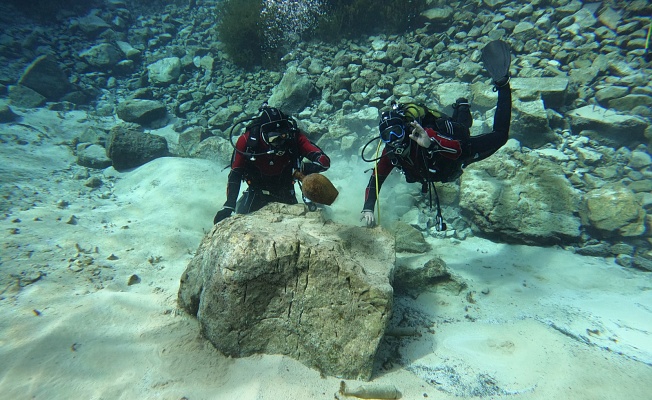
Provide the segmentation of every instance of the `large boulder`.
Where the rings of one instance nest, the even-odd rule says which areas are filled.
[[[477,234],[504,241],[538,245],[564,245],[580,241],[581,222],[577,212],[581,198],[579,193],[565,176],[562,168],[558,163],[517,151],[509,155],[504,149],[484,161],[469,166],[462,177],[460,191],[460,207],[474,224],[473,228]]]
[[[325,222],[320,212],[306,212],[304,206],[273,203],[249,215],[235,215],[218,224],[206,235],[182,277],[178,298],[180,307],[198,318],[202,334],[220,351],[228,356],[241,357],[258,353],[287,355],[317,369],[324,374],[349,379],[370,379],[376,352],[391,315],[393,295],[391,283],[395,263],[394,238],[380,228],[373,230]]]
[[[547,109],[552,108],[557,109],[566,104],[569,84],[569,79],[565,77],[532,77],[528,78],[511,78],[510,83],[511,88],[516,93],[516,97],[526,97],[520,93],[539,93]]]
[[[147,66],[148,74],[148,78],[151,83],[157,85],[166,86],[177,81],[181,72],[181,60],[177,57],[168,57],[157,61]]]
[[[97,144],[85,143],[77,147],[77,164],[85,167],[97,169],[103,169],[112,165],[112,160],[107,157],[105,148]]]
[[[230,166],[233,152],[233,147],[229,141],[223,138],[215,136],[211,136],[201,141],[190,150],[190,157],[207,159],[211,160],[222,166]]]
[[[462,82],[448,82],[437,85],[433,94],[435,98],[442,107],[450,106],[455,103],[457,99],[461,97],[469,99],[472,93],[470,84]]]
[[[99,70],[104,71],[113,69],[121,60],[123,56],[121,52],[114,45],[107,43],[101,43],[103,44],[96,45],[86,50],[82,51],[79,55],[85,62]]]
[[[633,191],[620,184],[609,184],[585,194],[581,210],[582,222],[592,229],[596,230],[604,237],[622,236],[626,237],[642,235],[645,231],[646,213]]]
[[[98,16],[91,12],[89,15],[79,18],[75,21],[80,30],[89,37],[94,38],[106,30],[111,29],[111,25]]]
[[[571,128],[574,133],[579,133],[583,131],[592,134],[591,138],[605,145],[617,148],[625,146],[635,147],[640,141],[644,139],[644,133],[649,124],[642,119],[637,117],[618,113],[612,110],[593,105],[588,105],[583,107],[569,111],[566,115],[571,119]]]
[[[555,140],[555,135],[550,127],[544,103],[541,99],[523,101],[519,100],[514,101],[513,106],[513,114],[517,115],[512,120],[510,128],[510,137],[517,139],[523,145],[530,148],[539,148]],[[487,121],[489,126],[493,125],[494,112],[490,112],[491,118]]]
[[[45,104],[48,99],[34,90],[22,85],[18,84],[9,87],[9,91],[8,95],[10,104],[18,108],[36,108],[41,106]]]
[[[165,105],[161,101],[142,99],[129,99],[119,103],[116,110],[116,113],[119,118],[127,122],[131,122],[146,125],[152,124],[166,116],[167,112]]]

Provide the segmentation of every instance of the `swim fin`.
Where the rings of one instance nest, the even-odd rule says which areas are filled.
[[[509,70],[511,62],[510,46],[505,42],[498,39],[487,44],[482,50],[482,54],[481,58],[485,68],[490,75],[494,83],[498,86],[502,86],[508,82],[509,78]]]

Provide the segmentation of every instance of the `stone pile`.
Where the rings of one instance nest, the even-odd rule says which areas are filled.
[[[288,51],[275,70],[244,71],[234,66],[223,51],[216,29],[215,1],[178,2],[163,9],[148,9],[139,3],[113,0],[83,16],[62,15],[59,25],[36,27],[3,5],[4,31],[0,41],[0,59],[5,67],[0,74],[0,93],[9,96],[11,107],[55,106],[52,102],[88,105],[93,98],[94,113],[152,127],[173,123],[180,141],[169,146],[174,155],[210,157],[221,163],[229,161],[228,134],[235,121],[255,115],[264,100],[293,112],[308,135],[331,154],[354,155],[375,135],[379,112],[393,100],[419,102],[447,112],[457,97],[468,97],[472,103],[475,133],[490,131],[496,96],[480,61],[480,50],[489,40],[504,39],[513,49],[512,85],[514,92],[511,144],[504,152],[502,172],[491,159],[472,167],[450,191],[464,194],[444,205],[465,210],[464,217],[452,222],[450,235],[483,234],[516,242],[565,245],[600,256],[616,256],[622,264],[641,266],[651,259],[652,161],[649,150],[652,140],[652,87],[649,80],[652,65],[645,60],[644,48],[652,5],[645,0],[584,3],[578,0],[538,0],[530,2],[487,0],[473,3],[432,0],[419,28],[402,35],[378,35],[335,43],[302,42]],[[479,193],[502,193],[501,187],[482,186],[491,173],[498,184],[522,185],[520,197],[508,190],[498,203],[490,195],[480,205]],[[618,222],[596,213],[595,202],[600,199],[617,204],[628,219]],[[482,223],[474,212],[479,209],[493,216],[511,216],[510,222]],[[542,193],[547,190],[561,190],[564,195],[557,198]],[[10,109],[3,114],[11,121]]]

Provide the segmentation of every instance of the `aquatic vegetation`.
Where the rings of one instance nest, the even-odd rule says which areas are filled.
[[[263,31],[261,23],[261,12],[262,4],[261,0],[226,0],[217,6],[217,11],[220,15],[217,30],[220,39],[225,46],[225,51],[232,59],[234,63],[244,68],[250,68],[254,66],[262,64],[263,57],[262,53],[263,39]]]
[[[244,68],[251,68],[258,65],[271,66],[279,59],[283,49],[287,50],[301,40],[304,34],[313,30],[318,24],[318,19],[323,13],[322,0],[310,0],[290,3],[282,0],[227,0],[217,5],[220,18],[217,29],[220,40],[224,43],[226,52],[236,64]]]

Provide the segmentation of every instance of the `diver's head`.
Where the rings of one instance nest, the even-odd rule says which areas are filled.
[[[400,155],[409,147],[409,132],[407,132],[406,120],[402,112],[398,109],[394,108],[393,110],[383,112],[379,123],[380,139],[397,154]]]
[[[273,149],[278,149],[287,147],[294,135],[296,131],[296,127],[293,120],[276,108],[264,106],[260,109],[261,115],[257,118],[260,125],[260,130],[263,141]]]

